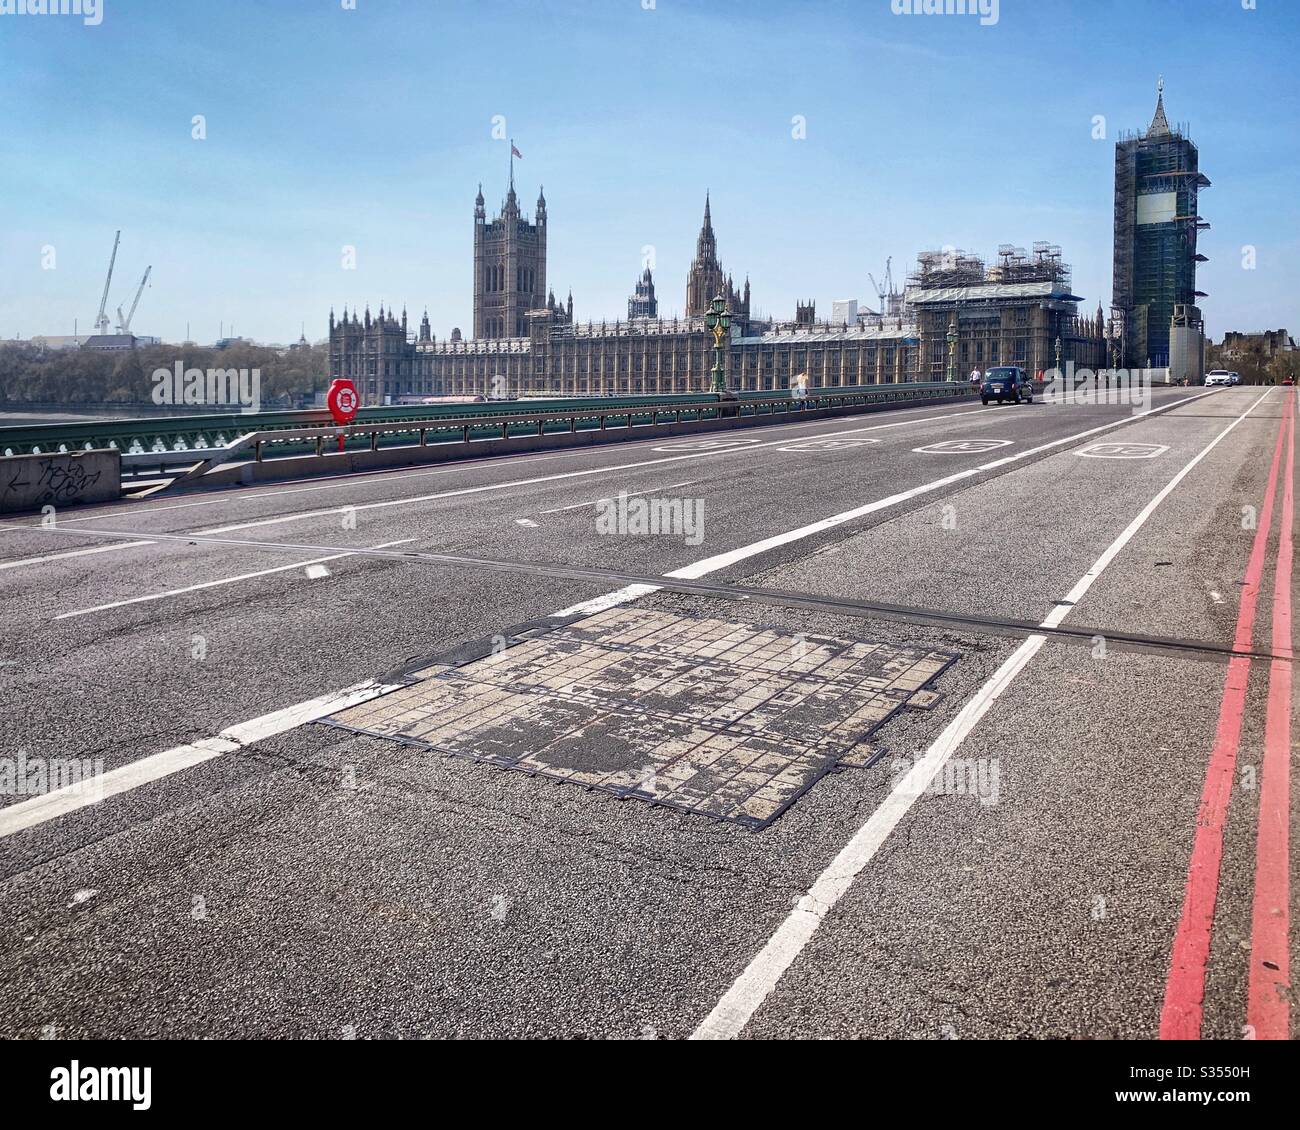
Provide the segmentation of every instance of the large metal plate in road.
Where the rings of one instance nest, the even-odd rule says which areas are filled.
[[[334,715],[328,724],[753,827],[765,826],[835,765],[862,765],[873,750],[865,742],[878,727],[904,706],[929,708],[939,698],[926,688],[958,657],[950,653],[874,642],[790,633],[715,619],[633,609],[610,609],[457,667],[433,666],[410,686]]]

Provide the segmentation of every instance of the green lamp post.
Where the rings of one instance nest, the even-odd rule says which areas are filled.
[[[959,336],[956,316],[954,315],[949,327],[946,337],[948,348],[947,382],[956,382],[956,350]]]
[[[717,393],[726,392],[724,361],[725,343],[729,337],[730,322],[731,316],[722,297],[718,296],[713,299],[705,316],[705,325],[713,335],[715,356],[715,362],[712,372],[711,391]]]

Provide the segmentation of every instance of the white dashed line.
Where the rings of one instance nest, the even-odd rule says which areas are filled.
[[[342,552],[317,558],[187,586],[158,593],[135,597],[63,613],[52,618],[56,621],[84,616],[126,606],[152,602],[198,591],[219,587],[244,581],[305,568],[309,579],[318,579],[330,575],[323,563],[354,556],[351,552]],[[415,539],[408,538],[379,544],[368,548],[383,549],[409,543]]]
[[[765,1000],[823,922],[914,803],[992,706],[1047,641],[1043,634],[1030,635],[976,693],[878,807],[814,883],[693,1034],[692,1039],[727,1039],[736,1037]],[[1058,626],[1174,489],[1267,396],[1266,392],[1204,447],[1142,509],[1038,627],[1050,629]]]

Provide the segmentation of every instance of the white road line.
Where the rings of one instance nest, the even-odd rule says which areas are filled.
[[[666,574],[667,579],[697,579],[751,557],[825,531],[875,512],[889,508],[963,480],[1124,424],[1130,420],[1162,412],[1208,395],[1202,393],[1137,415],[1080,432],[934,480],[827,518],[697,562]],[[645,585],[637,584],[564,609],[554,615],[567,616],[595,612],[629,602],[656,590]]]
[[[120,793],[249,744],[397,689],[393,686],[366,682],[332,696],[310,700],[225,730],[214,739],[206,739],[136,761],[104,775],[94,796],[87,796],[76,785],[0,809],[0,838],[97,802],[104,796]],[[685,578],[699,577],[772,546],[796,540],[796,536],[779,535],[667,575]],[[655,585],[636,584],[557,612],[553,616],[597,612],[660,590]],[[850,519],[857,511],[850,511],[792,533],[800,538]],[[1080,438],[1074,435],[984,467],[999,465]],[[1148,415],[1183,405],[1208,394],[1201,393],[1140,414]],[[917,493],[979,472],[982,468],[974,468],[919,489]],[[893,505],[902,496],[896,495],[858,511],[866,512],[883,504]],[[1083,436],[1117,426],[1128,420],[1122,420],[1079,434]],[[910,421],[897,421],[877,428],[897,427]],[[926,422],[947,417],[928,417],[914,422]],[[330,514],[365,507],[345,507]],[[763,446],[773,446],[788,440],[777,440]],[[879,430],[871,427],[851,431]]]
[[[992,705],[1042,647],[1048,637],[1031,634],[976,693],[810,887],[790,914],[693,1033],[691,1039],[729,1039],[738,1035],[880,847]],[[1039,626],[1046,629],[1056,628],[1182,480],[1270,394],[1266,392],[1204,447],[1144,507],[1068,593]]]
[[[214,588],[275,574],[293,571],[301,568],[315,566],[353,556],[353,552],[341,552],[335,554],[206,582],[191,585],[158,593],[145,595],[63,613],[53,617],[55,621],[78,617],[126,606],[157,601],[197,591]],[[384,549],[412,542],[414,538],[406,538],[367,547],[373,549]]]
[[[227,728],[216,736],[173,748],[129,763],[82,784],[68,786],[0,809],[0,839],[97,803],[106,797],[116,795],[239,749],[395,690],[397,686],[367,681],[332,694],[319,697]]]
[[[459,497],[500,490],[614,473],[697,459],[744,455],[790,442],[788,438],[718,450],[709,450],[609,466],[461,488],[424,495],[309,511],[192,531],[199,535],[214,535],[314,518],[333,516],[347,512],[400,507],[446,498]],[[825,437],[857,434],[861,432],[882,430],[919,423],[927,423],[970,413],[960,412],[943,416],[897,421],[834,432]]]
[[[539,514],[546,515],[594,506],[602,502],[616,501],[615,496],[609,496],[598,499],[587,501],[558,508],[540,511]],[[643,490],[632,492],[622,492],[624,497],[635,497],[650,493],[655,490],[668,490],[696,484],[701,480],[692,480],[690,481],[647,488]]]
[[[352,485],[384,484],[378,476],[405,479],[423,478],[483,467],[489,468],[530,460],[534,462],[573,458],[591,453],[584,451],[549,454],[540,453],[505,457],[483,457],[458,461],[450,465],[431,470],[413,468],[350,472],[328,477],[329,481],[288,489],[233,489],[217,498],[156,506],[117,505],[110,511],[107,506],[98,508],[95,513],[78,517],[59,517],[59,525],[173,511],[327,490],[340,489]],[[34,528],[27,524],[0,522],[0,532]],[[292,482],[304,482],[309,480],[288,480]]]
[[[435,500],[596,475],[602,475],[694,459],[740,456],[789,443],[789,437],[780,439],[611,466],[483,485],[406,498],[311,511],[192,531],[200,535],[213,535],[319,517],[326,517],[346,512],[406,506]],[[968,410],[934,416],[928,416],[830,432],[817,438],[831,438],[973,415]],[[1189,402],[1207,394],[1183,398],[1170,404],[1125,418],[1079,434],[1085,436],[1130,422],[1134,419]],[[1071,442],[1076,436],[1057,442]],[[1030,454],[1043,448],[1036,448],[1024,454]],[[1008,408],[999,408],[991,411],[1002,412]],[[979,419],[994,418],[980,414]]]
[[[60,518],[60,524],[101,520],[106,518],[163,512],[341,488],[351,485],[368,485],[374,482],[382,484],[389,479],[405,480],[508,465],[524,462],[540,462],[584,457],[604,448],[595,447],[576,451],[555,453],[535,452],[512,455],[467,458],[436,469],[403,468],[341,473],[322,482],[306,478],[287,481],[311,485],[262,490],[252,489],[234,490],[217,498],[158,506],[144,507],[133,505],[122,506],[109,512],[103,507],[87,517]],[[822,427],[843,422],[841,417],[763,425],[764,430]],[[986,410],[973,411],[973,405],[968,405],[966,411],[934,416],[911,417],[898,423],[917,423],[963,415],[982,416]],[[0,532],[32,529],[31,525],[0,521]],[[931,412],[941,404],[926,407],[896,409],[893,414]],[[658,443],[663,437],[645,436],[628,441],[635,444]]]
[[[140,540],[72,551],[68,551],[0,563],[0,570],[6,570],[33,565],[39,565],[61,560],[155,544],[155,542],[147,540]]]

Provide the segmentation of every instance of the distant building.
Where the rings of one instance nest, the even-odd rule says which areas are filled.
[[[498,216],[491,221],[487,221],[481,185],[475,202],[474,219],[474,296],[473,301],[474,337],[486,339],[522,338],[527,334],[526,313],[546,304],[546,244],[547,214],[544,194],[540,189],[533,223],[521,215],[515,190],[512,171],[507,197]]]
[[[688,317],[701,317],[706,314],[713,298],[722,296],[733,316],[748,320],[750,312],[750,286],[747,279],[742,293],[737,292],[729,275],[725,275],[718,257],[716,239],[711,222],[711,207],[707,192],[702,226],[697,239],[696,255],[687,274],[686,313]]]
[[[658,303],[656,297],[651,269],[647,265],[636,285],[633,296],[628,299],[628,321],[638,318],[658,318]]]
[[[663,395],[707,390],[714,363],[713,340],[703,317],[714,297],[722,297],[731,314],[731,338],[722,360],[728,387],[784,394],[801,374],[813,388],[945,378],[948,325],[956,320],[963,374],[971,361],[1017,363],[1041,370],[1055,364],[1055,340],[1062,339],[1062,360],[1099,368],[1105,357],[1103,317],[1081,318],[1058,247],[1036,244],[1033,258],[1007,247],[998,266],[985,270],[982,260],[960,255],[949,264],[941,253],[926,253],[904,296],[891,296],[885,315],[836,306],[831,322],[818,322],[813,300],[798,302],[792,321],[751,318],[749,282],[738,292],[718,260],[709,197],[687,281],[685,317],[659,317],[652,273],[645,270],[630,302],[628,321],[578,322],[571,293],[565,305],[537,289],[544,278],[544,244],[537,243],[529,275],[521,274],[526,256],[503,231],[487,232],[480,191],[475,211],[475,321],[477,334],[465,341],[457,328],[443,341],[433,334],[427,311],[413,335],[405,311],[329,312],[330,376],[354,380],[365,405],[428,397],[549,394],[558,396]],[[512,187],[503,211],[521,234],[534,227],[518,216]],[[505,333],[523,316],[524,333]]]
[[[831,319],[832,323],[843,324],[851,326],[856,324],[858,317],[858,300],[833,300],[832,305],[832,312]]]
[[[79,349],[87,339],[88,335],[40,335],[31,337],[29,344],[52,350]]]
[[[1295,350],[1296,346],[1295,342],[1285,328],[1274,331],[1252,332],[1227,332],[1218,353],[1223,360],[1235,360],[1257,351],[1270,361],[1276,354]]]
[[[91,335],[85,338],[82,345],[83,349],[100,352],[110,352],[129,351],[135,349],[138,343],[145,343],[130,334],[111,334],[107,335]]]
[[[1188,307],[1181,315],[1183,325],[1201,320],[1196,300],[1206,295],[1196,289],[1196,264],[1206,260],[1197,250],[1197,234],[1210,226],[1198,215],[1198,193],[1211,182],[1199,171],[1198,148],[1166,119],[1161,79],[1155,116],[1142,135],[1125,135],[1116,143],[1113,285],[1113,315],[1121,342],[1121,367],[1164,366],[1169,365],[1171,328],[1176,307]]]
[[[1036,373],[1053,368],[1057,362],[1056,344],[1060,341],[1060,363],[1095,369],[1106,366],[1105,323],[1100,305],[1095,317],[1080,317],[1078,309],[1082,299],[1071,292],[1071,272],[1056,245],[1036,243],[1031,254],[1009,244],[1000,247],[998,265],[988,268],[980,257],[955,250],[923,252],[905,290],[904,305],[912,313],[920,341],[919,380],[945,380],[949,372],[948,333],[955,328],[957,334],[954,367],[958,376],[993,365],[1017,365]]]

